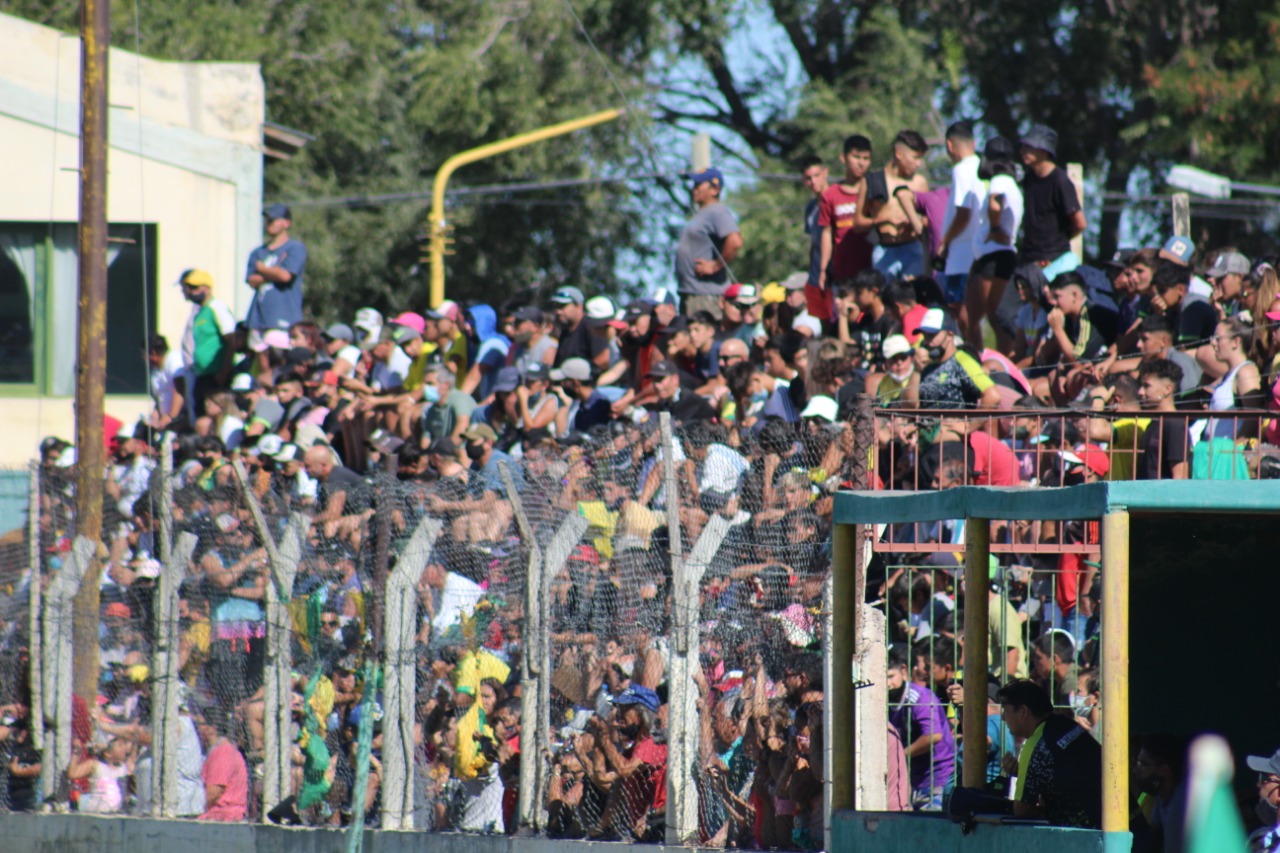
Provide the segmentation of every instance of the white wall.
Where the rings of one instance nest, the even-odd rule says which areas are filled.
[[[156,224],[156,287],[158,331],[174,343],[181,334],[189,308],[173,283],[185,267],[209,269],[217,281],[216,293],[242,318],[253,294],[242,281],[247,254],[261,242],[262,128],[266,92],[256,63],[169,63],[114,49],[110,52],[108,218],[110,222]],[[7,168],[0,200],[0,221],[75,222],[78,215],[79,38],[0,13],[0,160]],[[72,440],[73,415],[69,398],[10,397],[3,401],[7,416],[0,427],[0,466],[20,464],[32,456],[41,437],[53,433]],[[107,412],[128,422],[149,406],[146,398],[107,398]]]

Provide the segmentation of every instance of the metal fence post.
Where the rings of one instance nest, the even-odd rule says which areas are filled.
[[[42,790],[44,798],[64,795],[72,750],[73,639],[71,630],[75,615],[74,600],[92,560],[96,559],[96,543],[84,536],[77,536],[70,553],[50,585],[43,607],[43,702],[46,718],[52,709],[54,724],[52,760],[47,739],[42,771]]]
[[[177,721],[180,696],[179,674],[178,593],[198,540],[196,536],[188,532],[181,535],[164,559],[156,595],[155,637],[156,643],[152,664],[154,676],[151,736],[151,751],[152,817],[175,818],[178,794],[177,740]]]
[[[415,623],[418,602],[416,587],[442,528],[440,520],[424,516],[387,577],[383,615],[384,662],[383,721],[384,741],[381,828],[397,830],[413,829],[414,775],[413,759],[416,686]]]

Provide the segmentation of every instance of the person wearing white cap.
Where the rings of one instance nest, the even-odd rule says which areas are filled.
[[[930,363],[922,372],[919,387],[920,405],[924,408],[997,408],[1000,402],[1000,395],[994,383],[984,370],[980,361],[968,348],[957,344],[958,328],[954,319],[941,308],[931,308],[926,313],[918,329],[928,353]]]
[[[814,420],[832,424],[838,420],[838,404],[835,399],[824,395],[816,395],[811,397],[807,404],[800,414],[801,420]]]
[[[894,334],[887,337],[882,344],[882,349],[886,370],[877,387],[876,394],[877,403],[881,406],[899,405],[912,406],[919,405],[920,372],[915,369],[914,348],[903,334]]]

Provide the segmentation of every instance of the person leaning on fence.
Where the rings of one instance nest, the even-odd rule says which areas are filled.
[[[594,782],[608,786],[609,795],[598,825],[590,831],[588,837],[600,840],[630,838],[648,842],[661,841],[665,832],[667,747],[656,743],[653,737],[660,705],[658,695],[650,688],[634,685],[612,699],[613,711],[610,721],[593,715],[588,722],[588,730],[594,737],[596,757],[591,774]]]

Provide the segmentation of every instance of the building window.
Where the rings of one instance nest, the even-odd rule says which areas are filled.
[[[0,223],[0,395],[74,396],[77,350],[77,226],[72,223]],[[148,394],[148,370],[144,351],[149,331],[155,327],[155,286],[156,228],[152,225],[115,224],[108,227],[107,394]]]

